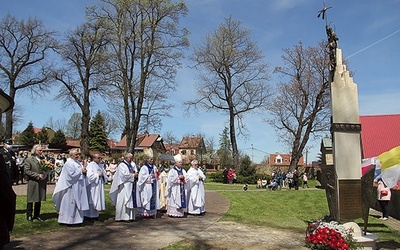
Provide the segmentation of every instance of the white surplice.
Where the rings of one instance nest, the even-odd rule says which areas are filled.
[[[82,167],[81,163],[70,158],[69,157],[62,169],[58,182],[56,184],[53,194],[52,199],[55,205],[55,208],[59,214],[58,219],[58,223],[69,224],[78,224],[83,223],[84,215],[84,211],[89,209],[87,192],[86,185],[86,176],[82,172]]]
[[[116,221],[126,221],[135,219],[134,202],[133,195],[132,195],[134,185],[136,184],[134,175],[137,171],[136,165],[132,161],[131,166],[131,171],[128,166],[129,162],[128,164],[124,159],[118,166],[113,178],[109,196],[112,202],[116,209],[116,213],[115,218]]]
[[[158,180],[150,174],[156,175],[156,167],[153,165],[149,165],[149,163],[145,163],[141,168],[139,172],[137,184],[138,199],[137,202],[137,210],[139,214],[146,217],[153,216],[157,214],[157,210],[160,209],[159,189]],[[154,184],[154,190],[152,189]]]
[[[200,169],[191,167],[188,171],[187,174],[187,185],[188,191],[187,189],[188,201],[188,213],[191,214],[200,214],[205,212],[205,195],[204,182],[206,178],[204,174]],[[201,181],[199,177],[203,178],[202,179]]]
[[[186,178],[186,172],[183,168],[179,168],[175,166],[169,171],[168,175],[166,191],[167,203],[167,215],[174,217],[184,217],[184,209],[186,208],[187,198],[186,200],[187,194],[185,181],[180,180],[177,170],[182,171],[182,175]],[[183,186],[183,190],[181,189]]]
[[[93,161],[88,164],[86,177],[87,179],[87,190],[88,194],[89,210],[84,212],[84,216],[91,218],[95,218],[99,217],[99,211],[105,210],[104,184],[107,183],[107,176],[106,172],[104,168],[101,164],[97,164],[97,163]],[[98,176],[101,172],[104,176]]]

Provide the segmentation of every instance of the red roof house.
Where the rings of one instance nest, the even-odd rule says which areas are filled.
[[[278,168],[280,167],[284,167],[288,168],[290,165],[290,163],[292,155],[290,154],[282,154],[277,153],[273,154],[270,154],[269,157],[269,162],[270,166]],[[304,166],[304,161],[303,157],[301,157],[298,162],[297,166]]]
[[[151,148],[156,151],[162,153],[166,152],[162,137],[158,134],[153,134],[145,133],[143,134],[139,134],[138,133],[135,147],[135,151],[142,151],[147,148]],[[126,150],[127,144],[126,140],[126,136],[124,136],[119,142],[113,141],[108,141],[108,145],[110,146],[110,151],[117,152],[117,151],[122,152]]]

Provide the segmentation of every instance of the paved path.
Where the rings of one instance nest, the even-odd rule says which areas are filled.
[[[304,242],[304,235],[287,231],[258,227],[247,226],[232,222],[218,222],[219,218],[229,209],[229,199],[215,191],[206,191],[206,216],[190,216],[183,218],[171,218],[161,213],[157,219],[138,219],[132,223],[115,222],[111,219],[103,222],[86,223],[81,227],[66,227],[65,229],[52,232],[36,234],[22,237],[13,237],[11,243],[4,249],[106,249],[112,247],[116,249],[159,249],[184,239],[194,240],[197,245],[196,249],[301,249]],[[22,195],[27,186],[13,186],[17,193]],[[49,185],[49,194],[55,186]]]

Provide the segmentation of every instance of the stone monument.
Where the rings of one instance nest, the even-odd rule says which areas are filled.
[[[332,143],[334,170],[330,171],[330,177],[328,181],[329,186],[327,192],[331,215],[336,221],[349,221],[362,217],[361,166],[361,143],[360,139],[361,125],[359,120],[358,97],[358,92],[357,87],[345,66],[342,61],[342,52],[338,47],[338,38],[332,29],[327,25],[326,30],[328,38],[328,44],[330,59],[330,86],[332,119],[331,123]]]

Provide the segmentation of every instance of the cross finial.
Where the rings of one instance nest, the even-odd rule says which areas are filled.
[[[326,7],[325,1],[324,4],[324,8],[322,10],[318,11],[317,19],[318,18],[322,17],[323,20],[325,20],[326,15],[326,11],[334,6]],[[328,23],[327,20],[326,18],[326,23]]]

